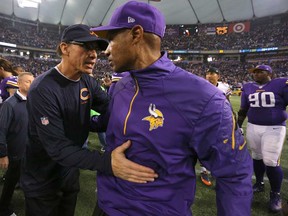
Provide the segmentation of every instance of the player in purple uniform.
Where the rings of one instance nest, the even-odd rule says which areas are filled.
[[[108,26],[97,27],[92,29],[97,34],[107,38],[110,42],[105,52],[113,71],[120,73],[128,70],[129,75],[122,78],[115,86],[110,104],[111,112],[107,132],[107,152],[112,151],[124,141],[131,140],[133,144],[126,154],[131,160],[154,169],[160,176],[154,181],[147,184],[135,184],[115,177],[109,176],[102,172],[97,172],[98,204],[94,215],[140,216],[144,215],[155,216],[192,216],[190,208],[194,200],[196,183],[195,165],[197,158],[208,168],[216,179],[217,206],[219,216],[249,216],[251,211],[252,189],[252,162],[243,137],[235,127],[230,104],[226,99],[223,93],[204,79],[190,73],[174,65],[165,52],[160,51],[161,43],[165,30],[165,20],[161,12],[147,3],[130,1],[115,10]]]
[[[7,60],[3,58],[0,58],[0,78],[2,79],[0,85],[0,108],[1,106],[1,105],[6,99],[14,94],[18,88],[17,79],[17,73],[13,70],[12,63]]]
[[[280,211],[282,204],[280,196],[281,186],[283,177],[283,173],[280,164],[280,158],[283,145],[286,134],[286,122],[287,116],[286,109],[288,102],[288,78],[282,78],[272,79],[272,70],[270,66],[266,65],[258,65],[257,67],[250,70],[253,76],[254,82],[248,83],[243,86],[241,98],[241,105],[238,114],[238,122],[240,128],[247,114],[248,120],[246,133],[247,141],[251,149],[256,179],[256,182],[253,187],[254,193],[264,191],[264,181],[263,181],[265,170],[271,187],[269,209],[274,212]]]

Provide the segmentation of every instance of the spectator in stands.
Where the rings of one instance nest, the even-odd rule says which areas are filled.
[[[106,48],[108,44],[106,40],[99,38],[91,33],[87,25],[77,24],[68,27],[64,30],[57,51],[61,58],[61,63],[36,78],[30,89],[27,102],[27,106],[29,121],[29,142],[27,146],[23,172],[21,176],[21,187],[24,191],[27,215],[56,216],[70,216],[74,214],[79,186],[79,168],[101,171],[109,175],[114,175],[128,182],[145,183],[152,181],[158,176],[153,170],[130,161],[125,158],[124,151],[129,147],[130,143],[126,142],[113,151],[101,154],[97,151],[90,151],[82,147],[89,134],[90,112],[91,108],[102,114],[106,113],[110,98],[100,87],[99,83],[88,75],[92,73],[97,57],[96,50]]]
[[[33,74],[28,72],[24,72],[19,75],[18,80],[18,84],[19,88],[16,93],[4,102],[0,110],[0,168],[3,169],[7,169],[7,170],[0,200],[0,215],[5,216],[16,215],[13,210],[11,206],[11,202],[15,187],[20,177],[21,160],[22,160],[28,139],[27,133],[28,123],[28,116],[26,108],[26,99],[30,86],[34,79]]]
[[[107,38],[110,42],[105,52],[114,72],[120,73],[128,70],[130,74],[119,81],[114,88],[111,104],[111,114],[106,135],[108,145],[106,151],[110,152],[127,139],[131,140],[133,144],[127,153],[127,157],[134,161],[150,167],[156,170],[159,176],[155,181],[145,185],[134,184],[101,172],[97,172],[98,204],[93,215],[192,215],[190,208],[194,200],[195,190],[195,163],[198,157],[217,179],[216,193],[217,197],[218,215],[249,216],[251,211],[252,191],[252,162],[243,137],[239,130],[234,130],[233,117],[230,104],[219,90],[204,79],[175,66],[167,57],[167,53],[160,51],[161,43],[165,30],[165,24],[164,17],[159,10],[147,3],[134,1],[129,1],[115,10],[108,25],[92,28],[98,36]]]

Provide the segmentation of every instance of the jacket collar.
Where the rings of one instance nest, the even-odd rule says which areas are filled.
[[[26,101],[27,99],[27,97],[22,94],[21,94],[19,90],[17,90],[14,95],[15,95],[16,98],[22,101]]]
[[[167,54],[166,52],[161,52],[161,56],[159,59],[149,66],[143,69],[139,70],[134,70],[130,71],[131,76],[136,78],[137,80],[143,84],[152,82],[160,79],[168,75],[173,71],[174,71],[176,67],[170,59],[168,59]]]

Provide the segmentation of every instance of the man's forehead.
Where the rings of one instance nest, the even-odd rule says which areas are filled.
[[[107,31],[107,37],[108,39],[117,35],[118,34],[119,34],[128,30],[131,30],[127,28],[122,28],[124,29],[118,29]]]

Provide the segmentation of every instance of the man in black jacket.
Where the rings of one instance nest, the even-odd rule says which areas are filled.
[[[91,33],[88,25],[76,24],[66,28],[62,34],[61,41],[56,51],[61,57],[61,63],[36,78],[29,92],[27,105],[29,120],[29,143],[26,150],[26,155],[24,163],[24,172],[21,178],[21,186],[25,194],[26,208],[26,215],[31,216],[70,216],[74,215],[79,187],[79,168],[100,171],[132,182],[143,183],[154,180],[157,176],[152,169],[138,165],[125,158],[124,151],[131,145],[127,141],[112,152],[106,152],[102,155],[97,151],[90,151],[82,147],[89,134],[90,112],[91,108],[104,115],[109,105],[110,98],[101,88],[99,83],[89,75],[93,72],[97,57],[97,50],[105,50],[108,44],[106,40],[99,38]]]
[[[0,201],[0,216],[9,216],[14,214],[13,210],[11,206],[11,201],[14,191],[16,183],[19,181],[20,173],[21,161],[24,155],[25,149],[27,143],[28,135],[27,137],[28,118],[26,106],[26,100],[27,94],[31,84],[34,79],[33,74],[26,72],[22,72],[18,77],[18,84],[19,88],[14,95],[7,99],[3,104],[0,111],[0,169],[7,169],[6,175],[6,179],[3,186],[2,193]]]

